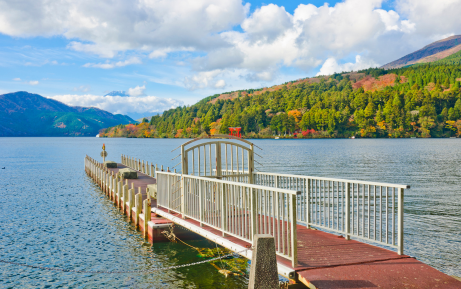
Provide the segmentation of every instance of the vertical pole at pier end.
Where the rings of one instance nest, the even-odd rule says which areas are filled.
[[[404,200],[404,190],[403,188],[399,188],[398,193],[398,253],[399,255],[403,255],[404,249]]]
[[[350,240],[350,222],[351,218],[350,201],[350,193],[351,195],[350,188],[350,183],[346,183],[346,187],[345,206],[345,238],[346,240]]]
[[[278,276],[276,254],[274,237],[268,234],[256,234],[253,238],[253,251],[251,263],[250,275],[248,289],[273,289],[280,288],[278,282]]]

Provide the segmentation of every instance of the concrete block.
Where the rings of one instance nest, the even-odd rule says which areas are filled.
[[[148,192],[151,198],[153,199],[157,199],[157,184],[148,184],[147,187]]]
[[[267,289],[272,288],[276,289],[280,288],[278,281],[278,276],[276,254],[274,237],[267,234],[255,234],[253,241],[253,253],[251,262],[250,277],[248,288],[251,289]]]
[[[119,175],[125,179],[136,179],[138,178],[137,173],[136,171],[128,168],[124,168],[119,170]]]
[[[110,168],[117,168],[117,163],[113,161],[105,161],[104,164],[105,167]]]

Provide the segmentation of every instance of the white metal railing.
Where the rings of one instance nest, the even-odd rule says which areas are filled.
[[[291,260],[293,267],[297,267],[297,238],[296,234],[297,216],[296,196],[299,192],[292,190],[229,181],[196,176],[157,171],[157,177],[158,191],[157,196],[158,206],[174,212],[182,214],[183,218],[188,218],[198,221],[201,225],[206,225],[221,231],[223,235],[230,235],[245,241],[252,243],[254,234],[269,234],[275,237],[277,254]]]
[[[122,164],[130,168],[150,176],[151,177],[155,177],[155,173],[158,169],[157,163],[155,166],[152,162],[149,166],[149,162],[124,155],[121,155],[121,160]],[[162,165],[162,169],[163,171],[163,167]]]
[[[343,234],[349,240],[351,236],[397,249],[398,254],[403,254],[403,210],[404,190],[411,186],[384,183],[306,176],[259,172],[254,174],[254,184],[292,190],[301,191],[297,198],[297,222],[304,222],[308,225]]]

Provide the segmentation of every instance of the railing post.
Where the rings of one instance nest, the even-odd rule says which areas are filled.
[[[254,146],[252,143],[250,146],[249,155],[248,166],[249,182],[250,184],[254,184],[255,183],[254,180]]]
[[[181,188],[180,187],[181,196],[181,209],[182,219],[185,219],[186,217],[185,213],[186,213],[185,193],[185,181],[182,173],[179,177],[180,177],[180,182]]]
[[[346,194],[345,199],[346,197],[345,208],[345,217],[344,215],[345,221],[345,238],[346,240],[350,240],[350,222],[351,218],[350,203],[350,183],[346,183]]]
[[[404,190],[403,188],[399,188],[398,195],[398,253],[399,255],[403,255],[404,249]]]
[[[311,179],[306,179],[307,183],[306,188],[306,196],[305,194],[306,202],[306,227],[309,228],[310,228],[311,219],[310,204],[310,197],[311,183]]]
[[[167,182],[166,191],[167,197],[166,202],[167,200],[167,212],[170,213],[171,204],[170,203],[170,180],[171,176],[168,174],[166,174]]]
[[[224,237],[226,236],[227,226],[227,221],[226,202],[226,194],[225,185],[223,182],[221,188],[222,193],[221,202],[221,220],[222,236]]]
[[[251,188],[248,189],[250,189],[251,201],[251,230],[252,234],[251,236],[252,240],[257,233],[258,235],[258,231],[257,216],[258,218],[257,209],[257,201],[258,203],[257,197],[257,193],[255,189]]]
[[[203,227],[203,197],[202,184],[202,180],[198,180],[199,184],[199,209],[200,219],[199,217],[200,223],[200,227]]]
[[[291,195],[291,241],[292,267],[294,268],[296,267],[298,262],[297,261],[297,194],[295,195]],[[297,192],[300,193],[302,192]]]

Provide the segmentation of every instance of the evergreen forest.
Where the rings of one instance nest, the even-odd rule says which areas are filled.
[[[241,127],[243,138],[272,138],[276,136],[283,138],[338,138],[361,137],[366,138],[439,137],[458,137],[461,133],[461,51],[441,60],[427,64],[419,64],[401,68],[388,70],[373,68],[357,72],[341,73],[298,80],[274,87],[254,90],[244,90],[208,97],[193,105],[175,108],[137,124],[120,125],[100,130],[100,137],[119,137],[192,138],[207,134],[229,134],[229,127]]]

